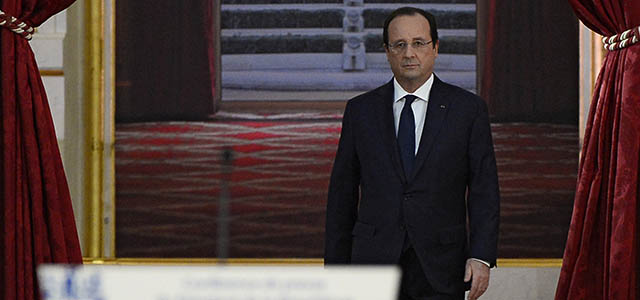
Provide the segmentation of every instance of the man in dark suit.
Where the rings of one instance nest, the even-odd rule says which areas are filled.
[[[339,144],[331,176],[327,209],[325,241],[325,264],[399,264],[403,272],[399,299],[463,299],[465,291],[470,289],[469,299],[477,299],[487,289],[490,269],[496,264],[499,215],[499,195],[496,165],[486,104],[482,99],[460,88],[444,83],[432,73],[439,46],[435,18],[430,14],[416,8],[399,8],[385,20],[383,35],[387,58],[394,74],[393,80],[376,89],[351,99],[346,105]]]

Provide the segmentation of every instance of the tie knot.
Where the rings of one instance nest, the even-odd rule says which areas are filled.
[[[405,105],[409,105],[413,103],[412,102],[416,99],[417,99],[417,96],[413,95],[407,95],[404,97],[405,101]]]

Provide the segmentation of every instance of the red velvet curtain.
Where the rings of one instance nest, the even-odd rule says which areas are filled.
[[[0,215],[0,262],[0,298],[6,300],[39,299],[35,272],[37,264],[50,262],[71,263],[82,263],[82,258],[68,188],[62,164],[48,102],[36,62],[28,41],[22,37],[4,28],[0,28],[0,64],[1,70],[0,89],[0,130],[1,134],[0,155],[0,192],[1,196]],[[75,0],[0,0],[0,7],[2,11],[17,18],[34,27],[39,25],[51,16],[69,6]]]
[[[555,300],[568,299],[639,299],[640,282],[638,278],[639,260],[638,237],[639,233],[638,218],[640,192],[639,188],[640,152],[640,44],[607,53],[596,83],[587,125],[581,159],[573,214]],[[569,0],[579,18],[591,29],[604,36],[610,36],[640,25],[640,0]]]

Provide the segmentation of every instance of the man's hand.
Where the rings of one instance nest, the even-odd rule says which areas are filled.
[[[466,260],[466,269],[464,279],[465,282],[469,282],[471,279],[471,287],[468,296],[468,300],[476,300],[485,292],[488,287],[490,274],[490,270],[488,266],[480,262],[471,259]]]

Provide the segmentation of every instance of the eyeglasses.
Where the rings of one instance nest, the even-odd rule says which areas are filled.
[[[400,41],[393,44],[391,44],[387,46],[390,51],[394,54],[399,54],[404,52],[407,48],[409,44],[410,44],[413,49],[419,51],[423,51],[427,49],[428,45],[432,43],[434,41],[415,40],[414,42],[408,43],[404,41]]]

